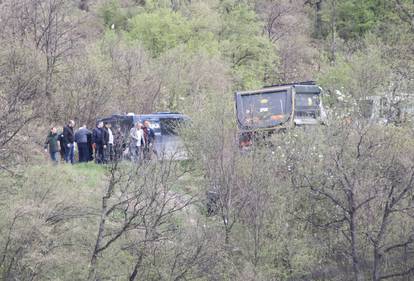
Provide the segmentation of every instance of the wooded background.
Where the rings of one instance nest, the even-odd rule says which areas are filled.
[[[405,100],[395,99],[388,114],[390,122],[385,126],[365,120],[359,102],[369,96],[411,96],[414,83],[414,2],[409,0],[98,0],[0,0],[0,275],[2,280],[353,280],[414,280],[414,151],[412,119],[400,113],[410,104]],[[189,115],[193,121],[181,132],[191,159],[180,162],[165,160],[133,167],[130,163],[116,163],[103,167],[92,164],[50,166],[43,151],[43,142],[51,126],[61,127],[70,119],[93,127],[97,117],[126,112],[149,113],[156,111],[178,111]],[[328,125],[307,130],[297,129],[272,137],[272,147],[255,147],[249,154],[241,155],[237,146],[233,94],[237,90],[247,90],[273,84],[315,79],[324,89],[323,101],[329,112]],[[209,206],[207,194],[214,194],[217,203]]]

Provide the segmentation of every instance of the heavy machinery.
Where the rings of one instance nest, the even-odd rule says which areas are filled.
[[[237,122],[239,130],[239,144],[241,149],[251,146],[256,140],[261,139],[274,133],[281,131],[297,126],[310,126],[317,125],[322,123],[326,115],[323,108],[321,98],[321,88],[312,81],[274,85],[262,88],[257,90],[236,92],[235,97]]]

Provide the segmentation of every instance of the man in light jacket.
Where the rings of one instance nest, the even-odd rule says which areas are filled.
[[[105,139],[106,137],[105,141],[107,146],[106,149],[106,160],[108,160],[112,162],[114,159],[114,137],[113,133],[111,129],[111,123],[108,122],[104,124],[106,134]]]
[[[141,158],[141,144],[145,144],[144,137],[144,133],[142,129],[142,124],[138,122],[130,131],[130,150],[131,160],[137,163],[138,163]]]

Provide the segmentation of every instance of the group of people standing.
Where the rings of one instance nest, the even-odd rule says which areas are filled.
[[[138,162],[144,159],[149,161],[152,153],[157,153],[154,147],[155,135],[154,131],[150,128],[150,124],[147,120],[143,123],[137,122],[134,127],[130,128],[130,139],[129,150],[132,162]]]
[[[49,153],[51,159],[54,163],[58,163],[59,154],[66,163],[75,164],[75,142],[78,150],[78,159],[80,163],[85,162],[94,161],[99,164],[105,164],[122,158],[127,147],[128,139],[129,141],[129,155],[134,162],[138,162],[144,159],[150,159],[152,153],[157,153],[153,147],[155,140],[155,136],[154,132],[150,127],[149,121],[144,121],[144,123],[137,123],[130,131],[129,137],[122,134],[120,127],[113,133],[111,123],[105,123],[100,120],[92,131],[88,129],[86,125],[81,126],[77,131],[74,130],[75,122],[71,119],[64,128],[62,133],[58,133],[56,127],[52,127],[48,135],[44,144],[45,151]]]

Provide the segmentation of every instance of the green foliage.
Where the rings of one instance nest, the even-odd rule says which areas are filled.
[[[377,0],[368,0],[363,1],[357,0],[353,0],[349,1],[342,1],[338,3],[338,13],[337,28],[339,36],[346,40],[350,39],[354,39],[362,36],[368,31],[372,30],[376,24],[379,15],[376,15],[375,10],[378,4],[379,4]]]
[[[328,106],[333,106],[338,103],[338,110],[353,106],[357,100],[358,101],[370,96],[381,96],[386,94],[392,83],[391,73],[388,62],[384,59],[384,55],[379,44],[369,43],[369,38],[366,39],[367,48],[356,52],[348,56],[338,56],[335,64],[330,64],[323,68],[319,78],[319,82],[326,91],[325,101]]]
[[[119,28],[121,29],[126,27],[127,19],[127,18],[126,14],[122,11],[118,0],[107,0],[100,8],[99,13],[101,18],[102,16],[105,25],[110,28],[111,28],[113,24],[115,28]]]
[[[252,88],[262,86],[266,81],[266,77],[270,70],[277,68],[277,60],[276,51],[269,39],[262,35],[262,25],[253,11],[244,5],[238,5],[228,12],[223,14],[223,25],[220,34],[220,44],[222,53],[226,60],[230,62],[232,66],[237,85],[242,88]]]
[[[179,45],[185,43],[190,39],[191,31],[191,27],[188,21],[178,13],[165,9],[161,9],[150,13],[145,13],[139,14],[131,19],[129,23],[129,31],[127,34],[128,38],[132,40],[139,40],[147,50],[151,52],[154,57],[158,56],[162,53]]]
[[[191,18],[184,17],[181,13],[166,8],[150,9],[135,16],[129,22],[129,27],[125,34],[127,38],[141,42],[146,49],[151,53],[153,57],[157,57],[169,50],[180,47],[186,52],[196,52],[203,50],[211,54],[220,54],[226,62],[230,64],[233,70],[237,87],[240,88],[258,87],[277,78],[272,71],[277,67],[278,60],[275,47],[262,32],[263,25],[253,10],[247,5],[232,5],[223,3],[220,7],[225,9],[221,13],[202,3],[195,3],[189,7],[191,13]]]
[[[191,29],[191,36],[187,44],[187,47],[190,52],[197,52],[198,50],[202,50],[206,51],[210,54],[215,55],[219,55],[219,45],[217,35],[220,31],[221,26],[220,15],[217,11],[207,4],[202,2],[196,2],[190,7],[191,15],[190,19]]]
[[[366,33],[371,32],[382,38],[386,39],[392,32],[393,27],[397,26],[406,30],[411,27],[407,23],[406,14],[412,10],[414,5],[410,1],[380,0],[346,0],[342,1],[334,0],[325,0],[320,2],[322,3],[322,26],[318,26],[322,31],[324,37],[330,35],[335,31],[340,37],[346,41],[363,38]],[[318,37],[320,34],[316,34]]]

